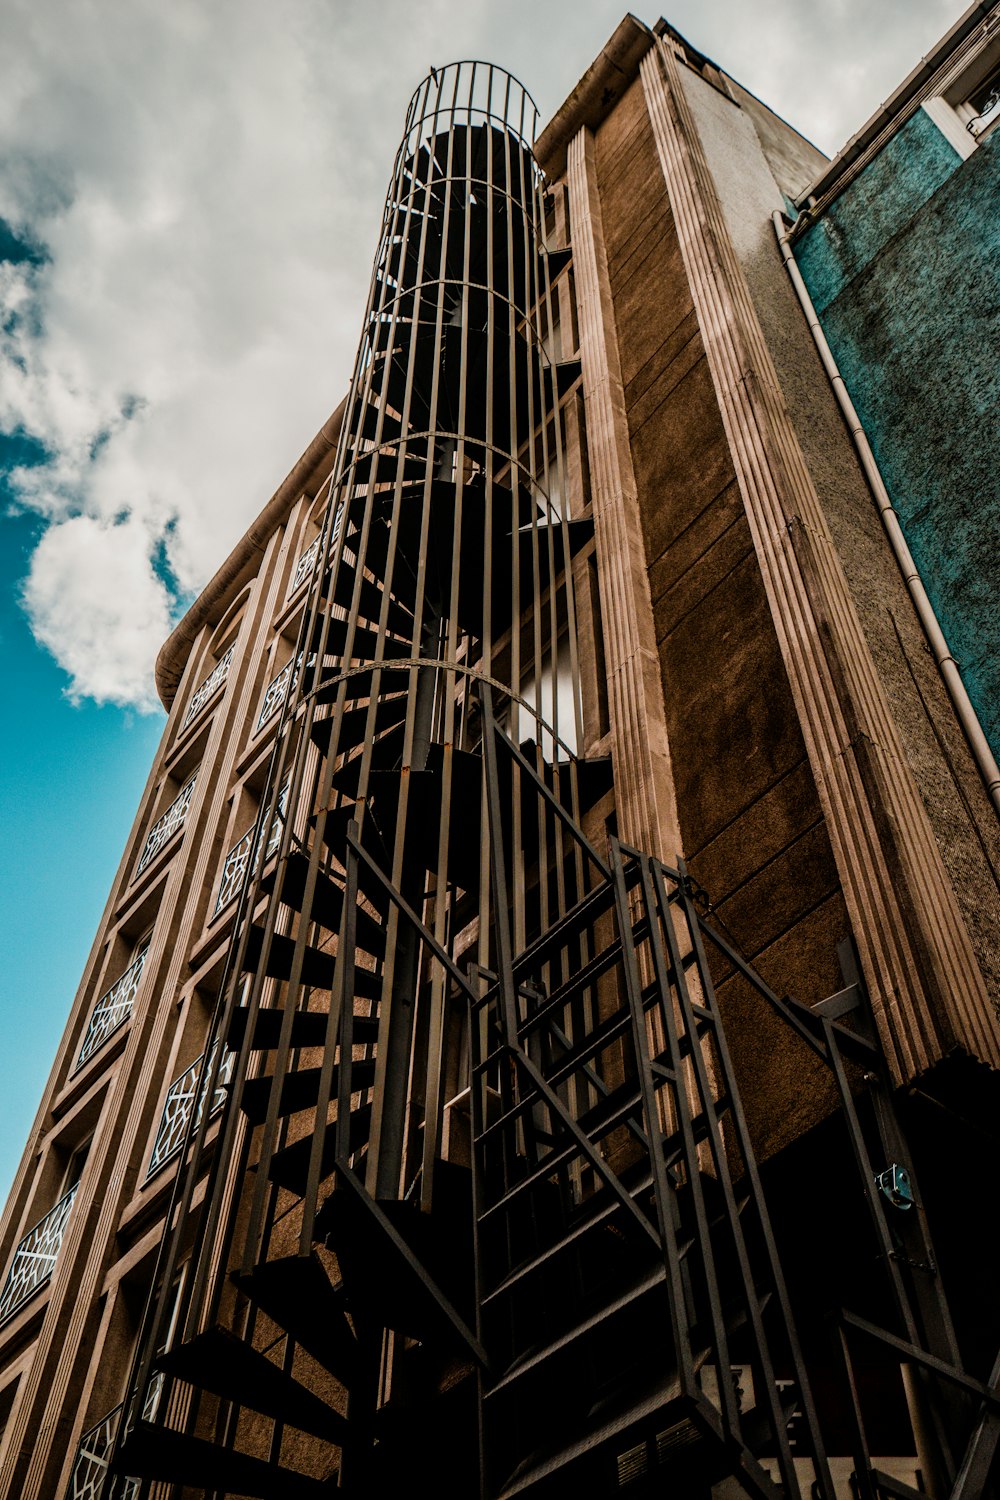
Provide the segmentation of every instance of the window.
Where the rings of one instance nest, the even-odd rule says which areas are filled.
[[[132,878],[136,879],[146,868],[160,851],[184,825],[191,804],[197,772],[191,776],[163,814],[149,830]]]
[[[962,158],[968,158],[1000,120],[1000,37],[994,37],[963,69],[943,87],[940,95],[923,100],[924,109]]]
[[[979,140],[1000,118],[1000,65],[984,80],[971,90],[967,97],[956,105],[956,111],[963,122],[968,133]]]
[[[129,964],[97,1002],[90,1016],[76,1064],[78,1069],[102,1046],[104,1042],[130,1016],[142,976],[152,930],[133,948]]]

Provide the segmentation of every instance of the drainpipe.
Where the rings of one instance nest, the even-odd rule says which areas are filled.
[[[945,684],[994,808],[1000,816],[1000,770],[933,609],[913,559],[866,434],[819,321],[817,313],[793,254],[781,212],[775,210],[772,219],[781,254],[837,400],[847,423],[881,517],[882,523],[915,607],[929,645]]]

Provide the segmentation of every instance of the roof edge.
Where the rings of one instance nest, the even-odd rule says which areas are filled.
[[[813,200],[824,199],[834,191],[839,180],[914,101],[953,51],[996,9],[996,0],[979,0],[968,8],[930,52],[923,57],[888,98],[830,160],[829,165],[795,198],[796,205],[801,208]]]
[[[654,33],[641,21],[629,12],[539,136],[534,147],[535,159],[550,178],[557,178],[564,170],[568,143],[582,126],[595,128],[606,116],[636,75],[639,63],[654,43]]]
[[[346,405],[345,398],[317,434],[229,555],[180,620],[159,651],[155,665],[155,683],[161,702],[168,711],[173,703],[190,651],[199,632],[206,623],[216,623],[235,596],[256,570],[259,560],[276,528],[284,522],[296,501],[311,483],[323,482],[331,471]]]

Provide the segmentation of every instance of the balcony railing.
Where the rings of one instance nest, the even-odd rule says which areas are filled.
[[[302,659],[302,652],[297,657],[289,659],[268,685],[263,698],[256,727],[257,732],[277,713],[287,694],[294,689]]]
[[[294,593],[311,573],[315,558],[319,549],[321,538],[318,534],[311,544],[301,555],[298,560],[292,578],[289,592]]]
[[[191,802],[196,779],[196,773],[189,780],[161,817],[149,831],[133,877],[138,877],[170,839],[184,824]]]
[[[200,1091],[198,1080],[204,1054],[200,1055],[169,1087],[146,1174],[147,1179],[155,1174],[181,1147],[197,1094],[195,1130],[200,1123],[204,1107],[205,1097],[219,1043],[217,1041],[209,1057]],[[237,1054],[226,1050],[223,1056],[210,1107],[210,1115],[215,1114],[225,1102],[225,1087],[230,1081]]]
[[[119,1479],[113,1488],[105,1488],[111,1453],[125,1403],[120,1403],[81,1437],[67,1493],[66,1500],[131,1500],[139,1494],[140,1482],[133,1479]]]
[[[289,787],[287,781],[279,792],[276,810],[263,851],[257,838],[258,820],[254,822],[229,851],[224,862],[213,916],[217,915],[233,900],[239,895],[247,875],[248,863],[253,849],[253,870],[256,871],[262,855],[265,862],[275,853],[279,845],[286,807]]]
[[[128,967],[98,1001],[92,1012],[75,1067],[80,1068],[88,1059],[130,1015],[139,986],[148,951],[148,943]]]
[[[289,593],[294,594],[311,573],[321,540],[321,534],[317,536],[298,558],[289,587]],[[343,504],[340,504],[335,515],[330,543],[331,548],[335,545],[340,532],[343,516]]]
[[[195,718],[203,707],[227,679],[235,650],[235,642],[219,660],[214,668],[193,694],[182,725],[182,729],[187,727]]]
[[[7,1277],[0,1294],[0,1322],[7,1318],[34,1294],[51,1276],[59,1254],[70,1213],[79,1186],[76,1182],[63,1197],[22,1239],[17,1248]]]
[[[124,1409],[122,1401],[81,1437],[65,1500],[137,1500],[141,1489],[141,1480],[117,1475],[110,1484],[106,1484],[110,1458]],[[142,1411],[144,1420],[152,1421],[156,1413],[165,1380],[163,1372],[155,1372],[150,1381]]]

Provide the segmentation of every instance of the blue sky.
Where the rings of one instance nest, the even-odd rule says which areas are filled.
[[[406,101],[429,65],[469,56],[491,58],[523,78],[547,120],[614,30],[625,10],[620,0],[433,0],[383,0],[378,27],[354,0],[174,0],[174,4],[6,0],[0,87],[0,635],[6,679],[0,836],[2,1090],[0,1094],[0,1195],[5,1195],[33,1117],[164,721],[152,687],[152,661],[180,606],[202,586],[341,398],[349,377],[383,197]],[[667,16],[690,40],[829,152],[844,142],[963,11],[953,0],[675,0]]]
[[[68,1013],[164,722],[162,714],[143,715],[85,701],[75,707],[64,695],[65,673],[35,645],[17,594],[42,523],[24,515],[0,520],[0,644],[6,680],[4,733],[0,739],[0,781],[5,789],[0,807],[0,901],[5,917],[0,944],[0,1014],[4,1028],[0,1074],[0,1197],[8,1190]]]

